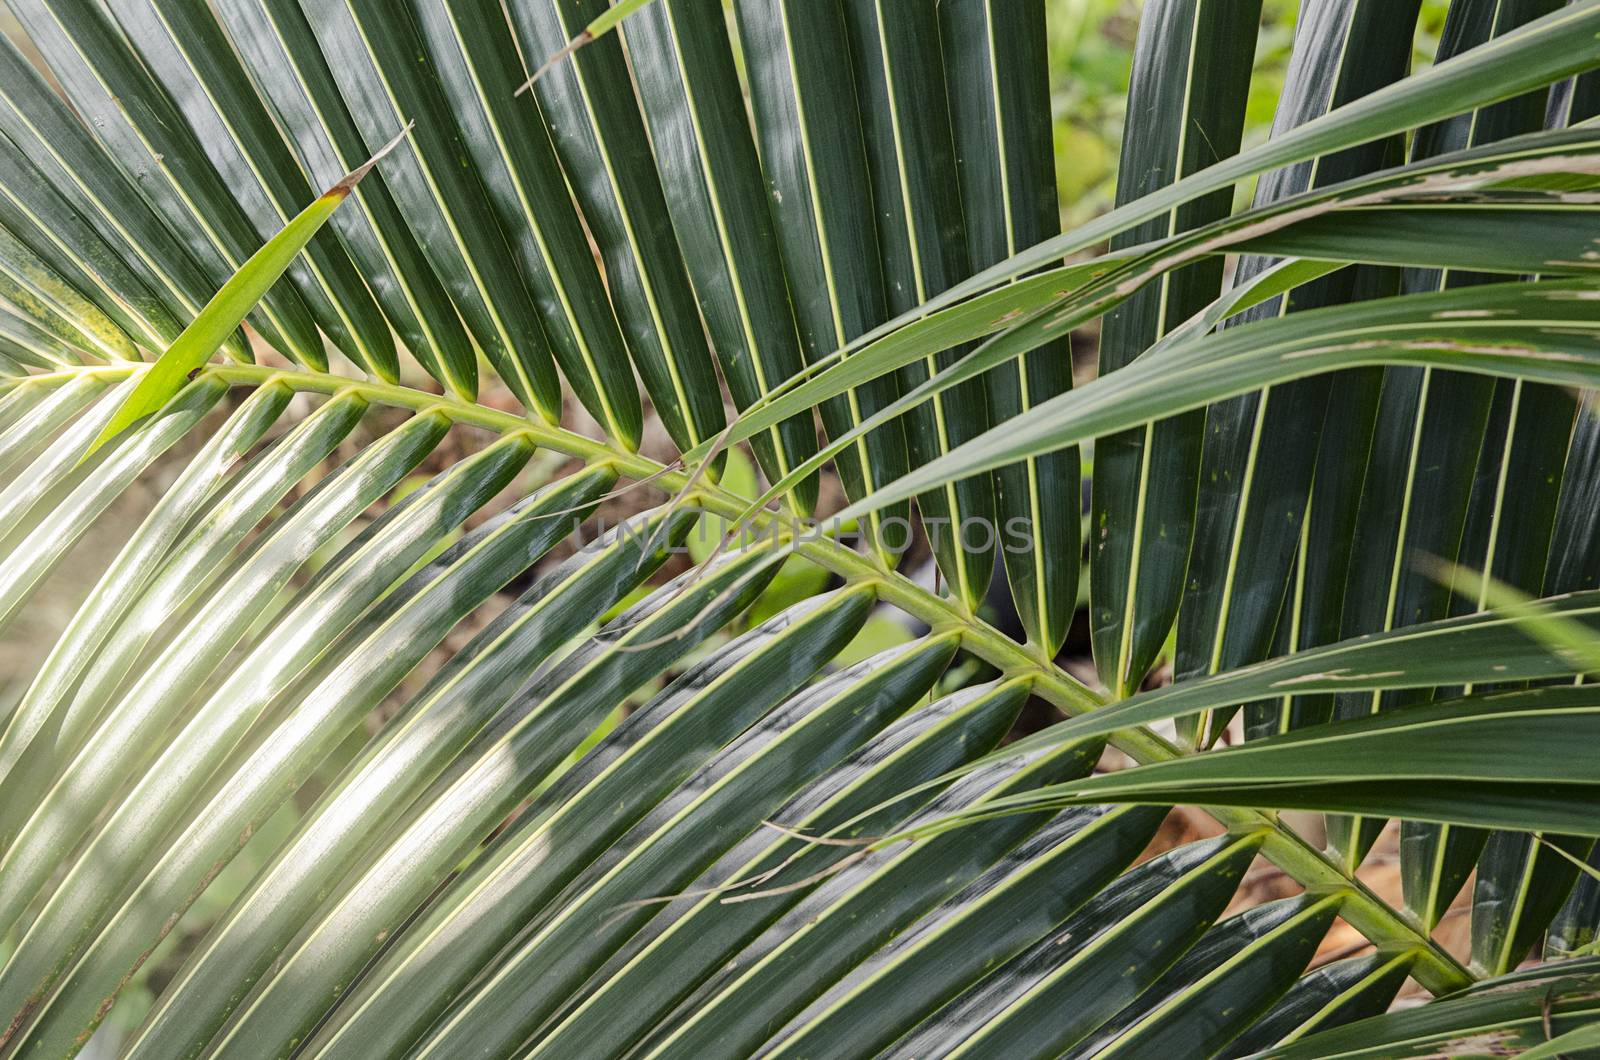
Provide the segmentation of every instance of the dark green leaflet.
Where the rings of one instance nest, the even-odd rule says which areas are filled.
[[[1600,937],[1600,876],[1581,871],[1568,898],[1552,920],[1547,932],[1543,952],[1544,960],[1555,960],[1572,956],[1580,951],[1595,952],[1593,948]],[[1600,851],[1592,851],[1586,861],[1590,868],[1600,872]]]
[[[326,995],[343,988],[422,902],[481,842],[482,836],[540,787],[541,783],[626,696],[702,641],[757,596],[775,568],[763,554],[742,554],[728,558],[705,577],[679,580],[656,591],[544,672],[536,672],[510,697],[515,709],[469,745],[466,760],[437,779],[410,810],[405,821],[347,882],[343,897],[325,909],[317,930],[280,956],[248,1005],[215,1045],[221,1055],[258,1055],[303,1037],[327,1009]],[[656,512],[603,538],[584,558],[608,582],[621,582],[623,592],[642,581],[695,522],[696,511],[686,509],[668,517]],[[536,638],[551,618],[567,625],[564,635],[537,644],[543,658],[566,642],[592,613],[570,607],[536,608],[522,629]],[[310,978],[319,982],[315,992],[303,989]],[[651,533],[665,519],[664,533]]]
[[[746,966],[707,982],[677,1009],[677,1026],[664,1027],[650,1039],[663,1045],[706,1043],[754,1048],[784,1019],[799,1037],[821,1046],[855,1038],[868,1025],[886,1040],[943,1001],[946,981],[964,982],[965,970],[944,958],[954,950],[941,944],[943,938],[967,940],[979,962],[985,953],[1008,953],[1027,941],[1031,923],[1026,916],[1015,932],[983,934],[989,909],[1030,909],[1028,869],[1047,872],[1052,856],[1075,857],[1082,873],[1108,879],[1123,868],[1157,825],[1150,813],[1107,817],[1097,808],[1060,815],[1019,815],[994,822],[996,827],[962,837],[941,835],[907,849],[886,849],[828,879],[745,950]],[[1092,769],[1099,744],[977,770],[938,794],[913,822]],[[779,982],[807,984],[793,994],[773,987]],[[862,1012],[875,1015],[871,1024],[862,1022]]]
[[[1152,1013],[1166,1007],[1253,943],[1281,928],[1313,902],[1307,896],[1302,895],[1262,903],[1216,923],[1177,961],[1131,1003],[1101,1024],[1094,1035],[1076,1044],[1074,1055],[1091,1056],[1125,1036],[1130,1029],[1146,1021]],[[1214,1013],[1217,1009],[1207,1006],[1196,1011]]]
[[[1080,1057],[1160,1055],[1187,1049],[1199,1055],[1212,1055],[1254,1024],[1291,987],[1312,958],[1340,909],[1340,894],[1316,896],[1306,895],[1262,904],[1217,924],[1131,1007],[1104,1026],[1098,1036],[1080,1044],[1072,1054]]]
[[[1567,389],[1502,379],[1497,386],[1473,495],[1461,561],[1522,592],[1550,595],[1593,585],[1561,567],[1572,549],[1590,547],[1586,541],[1556,539],[1560,507],[1572,505],[1565,482],[1581,492],[1587,467],[1565,468],[1570,448],[1576,455],[1582,447],[1575,437],[1578,404]],[[1447,867],[1453,874],[1467,871],[1467,855],[1480,849],[1473,903],[1473,960],[1492,975],[1511,970],[1557,912],[1560,899],[1572,885],[1577,869],[1564,857],[1539,845],[1538,836],[1496,832],[1486,843],[1470,833],[1453,844],[1439,844],[1444,853],[1456,855]],[[1561,128],[1592,118],[1600,104],[1592,76],[1583,84],[1568,82],[1563,93],[1552,92],[1545,120],[1547,127]],[[1582,855],[1589,842],[1552,836],[1552,841]],[[1569,534],[1575,528],[1569,517],[1559,530]],[[1457,606],[1473,606],[1458,593]]]
[[[1260,844],[1257,836],[1191,842],[1134,868],[1008,962],[980,979],[894,1044],[893,1055],[919,1058],[1058,1055],[1091,1034],[1137,996],[1195,944],[1223,911]]]
[[[1595,470],[1600,458],[1600,414],[1590,401],[1581,404],[1569,448],[1546,573],[1546,586],[1561,592],[1600,584],[1600,535],[1595,532],[1595,520],[1600,517],[1600,477]],[[1546,958],[1556,958],[1593,943],[1600,934],[1600,880],[1580,874],[1571,894],[1550,925],[1545,948]],[[1600,88],[1600,77],[1579,78],[1580,99],[1593,99],[1595,90]],[[1598,856],[1592,853],[1587,861],[1594,866]]]
[[[124,262],[124,256],[106,244],[96,229],[54,188],[7,136],[0,135],[0,225],[39,255],[143,348],[161,350],[181,331],[181,326],[166,306]]]
[[[866,159],[852,81],[839,75],[839,64],[850,50],[844,22],[837,3],[800,0],[738,0],[734,6],[748,74],[762,163],[769,183],[773,215],[806,361],[816,361],[883,322],[887,314]],[[906,473],[908,458],[903,426],[897,420],[870,432],[838,457],[837,464],[847,495],[856,500]],[[829,434],[839,435],[891,402],[900,390],[893,376],[871,381],[823,404],[822,415]],[[909,542],[908,506],[901,504],[872,515],[866,524],[873,547],[885,558],[895,557]]]
[[[1593,686],[1550,686],[1526,691],[1484,694],[1345,719],[1331,724],[1301,729],[1219,752],[1147,765],[1094,779],[1049,788],[996,805],[1027,810],[1100,800],[1158,804],[1182,798],[1208,804],[1385,814],[1439,822],[1544,830],[1594,836],[1600,825],[1591,812],[1600,784],[1581,744],[1600,724],[1600,695]]]
[[[286,132],[303,167],[317,187],[327,186],[363,162],[369,151],[347,108],[297,0],[218,0],[217,11],[257,88]],[[330,222],[340,233],[369,287],[413,356],[449,390],[470,399],[475,392],[476,356],[459,316],[416,241],[381,175],[364,180],[353,193],[353,202],[340,209]]]
[[[1400,1010],[1300,1039],[1293,1044],[1260,1055],[1271,1060],[1402,1060],[1450,1055],[1516,1055],[1600,1019],[1600,1004],[1595,991],[1600,982],[1594,959],[1549,966],[1484,981],[1456,995],[1425,1006]],[[1584,1055],[1576,1047],[1566,1056]]]
[[[8,38],[0,39],[0,127],[16,149],[25,156],[55,193],[67,199],[78,213],[161,302],[175,320],[183,321],[198,311],[223,277],[209,278],[185,245],[173,236],[140,195],[135,186]],[[249,351],[241,332],[226,347],[233,359],[249,361]]]
[[[80,291],[82,272],[75,265],[67,264],[67,272],[80,278],[77,284],[6,227],[0,226],[0,296],[69,348],[80,351],[91,360],[138,360],[139,356],[133,340],[115,320]]]
[[[939,678],[956,647],[949,638],[930,638],[883,652],[801,692],[710,760],[619,840],[608,855],[577,880],[565,901],[501,962],[487,983],[452,1007],[417,1052],[418,1056],[503,1055],[534,1032],[616,947],[659,910],[653,906],[618,909],[618,903],[642,894],[672,893],[688,884],[723,851],[781,813],[794,788],[820,778],[861,744],[915,704]],[[883,798],[880,794],[821,822],[800,821],[823,832]]]
[[[80,965],[40,1018],[32,1039],[48,1051],[92,1026],[125,975],[201,889],[203,883],[309,774],[319,760],[461,620],[521,569],[571,532],[571,517],[559,518],[585,491],[552,490],[541,505],[526,505],[458,542],[387,596],[374,602],[359,578],[382,585],[363,565],[373,555],[410,557],[394,569],[405,569],[511,481],[533,451],[525,439],[511,437],[493,445],[438,476],[394,516],[379,519],[365,541],[327,577],[313,580],[302,603],[284,621],[307,627],[296,635],[333,645],[293,680],[292,710],[245,741],[243,761],[231,784],[191,810],[175,853],[147,873],[85,953]],[[230,712],[261,704],[238,694],[227,710],[217,711],[215,699],[198,714],[200,738],[180,737],[167,752],[168,760],[215,761],[215,741],[239,734]],[[167,810],[146,808],[141,820],[159,822]],[[270,672],[278,659],[275,651],[260,670]],[[189,801],[168,796],[166,805]],[[312,606],[324,598],[335,606]]]
[[[746,408],[804,367],[784,275],[771,264],[780,260],[778,240],[721,7],[717,0],[656,0],[621,24],[653,142],[667,205],[716,352],[737,407]],[[755,454],[770,481],[778,481],[795,465],[816,451],[816,430],[809,410],[751,439]],[[799,515],[809,515],[816,503],[818,484],[814,476],[797,484],[787,497]]]
[[[1179,678],[1237,668],[1267,656],[1284,606],[1296,628],[1308,624],[1289,590],[1304,522],[1332,378],[1320,377],[1295,382],[1208,408],[1197,499],[1196,531],[1178,624],[1175,668]],[[1277,135],[1405,76],[1410,60],[1410,39],[1418,8],[1417,0],[1321,0],[1306,5],[1297,24],[1295,47],[1274,122]],[[1266,203],[1383,168],[1387,145],[1383,141],[1264,175],[1257,184],[1255,202]],[[1356,294],[1354,270],[1345,270],[1246,312],[1235,323],[1348,300]],[[1270,259],[1246,256],[1238,265],[1235,286],[1269,267]],[[1232,714],[1226,709],[1211,716],[1208,737],[1215,737]],[[1191,742],[1201,738],[1202,716],[1179,729]],[[1289,651],[1307,643],[1286,629]],[[1329,473],[1360,476],[1358,463]],[[1315,554],[1338,565],[1336,552]],[[1360,416],[1344,407],[1340,416]]]
[[[1296,558],[1292,587],[1286,594],[1285,649],[1294,644],[1304,648],[1334,643],[1340,640],[1349,570],[1355,554],[1350,548],[1361,514],[1360,502],[1371,450],[1384,373],[1382,367],[1363,367],[1333,374],[1328,383],[1326,410],[1304,520],[1305,531]],[[1259,731],[1279,732],[1329,720],[1335,711],[1333,694],[1283,696],[1274,707],[1259,706],[1252,712]],[[1397,269],[1356,269],[1352,302],[1397,295],[1399,279]],[[1401,145],[1391,142],[1392,155],[1403,154]],[[1326,557],[1325,562],[1314,562],[1314,557]]]
[[[12,9],[42,52],[67,96],[111,156],[169,228],[205,266],[211,291],[219,287],[266,237],[256,230],[217,174],[169,97],[146,71],[100,9],[53,0],[23,0]],[[300,291],[302,275],[276,286],[263,303],[258,320],[268,341],[290,356],[320,371],[327,367],[320,334]]]
[[[658,1036],[668,1014],[680,1017],[695,1010],[709,987],[729,978],[728,964],[752,963],[761,952],[761,943],[784,929],[777,922],[790,921],[790,911],[812,893],[805,881],[821,887],[829,869],[850,867],[848,848],[818,845],[807,848],[794,839],[756,831],[697,879],[688,896],[662,910],[601,972],[616,970],[558,1026],[540,1039],[534,1056],[611,1056],[645,1032]],[[860,748],[835,771],[795,795],[779,814],[783,822],[813,834],[826,831],[834,837],[872,835],[900,820],[912,805],[902,802],[865,815],[855,812],[942,770],[942,764],[968,760],[979,747],[993,746],[1013,723],[1027,695],[1019,683],[996,683],[971,687],[906,715]],[[731,905],[706,892],[729,881],[750,879],[782,867],[759,887],[780,892]],[[630,1011],[619,1020],[615,998],[630,997]],[[835,824],[848,819],[847,829]]]
[[[603,256],[617,314],[640,375],[668,432],[682,451],[716,435],[725,423],[719,388],[697,308],[668,214],[645,128],[632,92],[617,90],[631,81],[619,38],[612,34],[587,47],[536,83],[534,89],[578,201]],[[511,0],[508,6],[527,60],[557,52],[592,17],[606,10],[606,0]]]
[[[1446,681],[1504,682],[1570,676],[1576,664],[1560,650],[1522,630],[1526,617],[1488,612],[1442,620],[1314,648],[1219,675],[1163,687],[1053,725],[1007,745],[1006,754],[1020,754],[1234,703],[1264,698],[1352,690],[1365,692],[1434,686]],[[1593,628],[1600,624],[1600,591],[1574,593],[1543,602],[1552,616]]]
[[[1104,683],[1120,698],[1136,690],[1167,638],[1177,614],[1192,535],[1204,417],[1191,413],[1097,440],[1090,520],[1090,628],[1097,668]],[[1117,202],[1123,205],[1237,152],[1261,6],[1253,0],[1159,0],[1142,13],[1128,108],[1147,119],[1131,124],[1123,142]],[[1124,367],[1163,334],[1211,302],[1221,285],[1221,264],[1212,260],[1179,271],[1140,291],[1105,317],[1100,344],[1100,373],[1107,376]],[[1169,235],[1227,215],[1231,196],[1216,192],[1112,239],[1114,250]]]
[[[942,58],[938,5],[930,0],[874,0],[843,5],[871,178],[888,311],[898,316],[970,274]],[[940,569],[954,597],[975,608],[985,597],[1000,542],[990,476],[982,474],[951,482],[919,496],[916,503]],[[981,376],[941,393],[902,420],[913,466],[928,462],[990,427],[986,379]],[[943,351],[906,367],[902,374],[908,384],[920,384],[970,351],[970,347]]]
[[[312,187],[276,127],[210,9],[178,0],[136,0],[118,5],[114,14],[132,46],[178,109],[233,199],[245,207],[260,240],[271,239],[289,220],[326,189]],[[386,380],[398,381],[398,362],[390,328],[333,229],[315,235],[298,262],[303,271],[291,273],[324,333],[361,369]]]
[[[308,6],[304,10],[350,112],[369,147],[386,142],[410,122],[416,122],[407,140],[390,158],[383,172],[421,246],[452,296],[474,338],[520,402],[550,422],[560,423],[561,388],[540,320],[500,224],[467,160],[469,156],[409,12],[396,0],[349,0]]]
[[[639,444],[642,422],[638,391],[612,308],[537,104],[515,95],[520,70],[517,51],[497,0],[474,0],[445,4],[432,0],[412,0],[410,6],[425,46],[435,63],[452,112],[461,126],[463,142],[540,309],[544,330],[568,383],[607,435],[631,450]]]
[[[1233,1041],[1223,1056],[1245,1057],[1276,1044],[1286,1044],[1305,1036],[1386,1012],[1406,979],[1412,959],[1408,954],[1389,955],[1380,953],[1320,965],[1298,980],[1272,1010],[1257,1020],[1252,1027]]]
[[[15,364],[18,374],[34,367],[48,371],[58,367],[83,363],[83,354],[71,347],[27,317],[20,316],[9,310],[0,310],[0,353],[4,354]]]
[[[1070,913],[1094,901],[1093,894],[1130,862],[1137,836],[1148,835],[1153,815],[1127,815],[1114,812],[1062,816],[1043,828],[848,975],[767,1042],[774,1056],[837,1055],[857,1042],[862,1048],[889,1049],[896,1036],[911,1030],[925,1017],[937,1021],[939,1008],[1016,953],[1027,953],[1040,936],[1052,934]],[[772,1033],[772,1026],[741,1017],[727,1024],[721,1043],[735,1047],[741,1037],[758,1039]],[[1086,873],[1063,887],[1057,866],[1071,861],[1083,865]],[[656,1052],[660,1055],[686,1057],[685,1038],[679,1035]],[[703,1042],[709,1028],[703,1019],[695,1028]],[[864,1013],[882,1012],[881,1021],[865,1020]],[[779,1002],[761,1001],[761,1010],[773,1010]]]
[[[1460,557],[1462,563],[1520,591],[1553,595],[1561,590],[1543,588],[1566,457],[1578,407],[1566,389],[1502,379],[1496,385],[1471,497]],[[1403,824],[1401,841],[1407,901],[1425,923],[1436,923],[1459,891],[1485,846],[1482,832],[1418,824]],[[1499,905],[1506,890],[1531,886],[1537,877],[1522,871],[1522,859],[1501,852],[1480,862],[1477,893]],[[1482,610],[1486,601],[1458,590],[1451,605],[1455,611]],[[1538,859],[1542,868],[1566,870],[1555,855]],[[1529,846],[1535,842],[1531,835],[1501,840]],[[1511,873],[1511,879],[1485,878],[1491,870]]]
[[[1327,307],[1210,334],[1189,335],[1121,370],[1053,399],[966,444],[839,512],[840,518],[852,518],[917,493],[944,480],[1000,466],[1011,461],[1268,386],[1339,369],[1374,364],[1439,366],[1453,371],[1592,386],[1595,333],[1580,281],[1514,282]],[[1015,340],[1021,345],[1036,339],[1037,334]],[[982,356],[981,350],[955,369]]]
[[[1385,370],[1352,555],[1341,634],[1348,636],[1424,621],[1448,613],[1451,592],[1410,561],[1418,553],[1454,561],[1463,555],[1475,471],[1487,428],[1497,383],[1456,373],[1401,368]],[[1408,861],[1430,867],[1423,873],[1407,873],[1407,902],[1430,924],[1441,915],[1465,879],[1482,839],[1467,833],[1454,836],[1429,827],[1412,826],[1404,845]],[[1421,159],[1542,128],[1547,93],[1539,91],[1419,130],[1412,146],[1412,158]],[[1460,0],[1452,5],[1440,45],[1440,60],[1452,57],[1560,7],[1556,0]],[[1329,842],[1349,867],[1360,863],[1382,822],[1330,822]],[[1407,272],[1402,288],[1412,291],[1484,282],[1484,276]],[[1335,710],[1341,716],[1392,707],[1429,696],[1424,692],[1395,697],[1341,700]]]
[[[1353,779],[1366,776],[1361,769],[1384,768],[1355,758],[1359,748],[1407,744],[1429,738],[1447,739],[1450,750],[1425,761],[1396,768],[1393,772],[1455,769],[1476,749],[1486,745],[1487,733],[1497,733],[1512,725],[1519,711],[1527,712],[1530,726],[1552,726],[1568,721],[1578,729],[1590,725],[1600,691],[1591,686],[1561,684],[1507,692],[1479,693],[1437,703],[1419,704],[1412,711],[1339,720],[1336,728],[1317,726],[1276,736],[1257,747],[1247,745],[1208,755],[1153,764],[1117,774],[1127,778],[1139,772],[1165,785],[1185,776],[1225,777],[1258,784],[1281,777],[1284,762],[1306,760],[1317,753],[1328,756],[1307,775]],[[1479,649],[1486,643],[1472,635],[1491,632],[1488,626],[1436,624],[1433,637],[1393,641],[1392,646],[1450,652]],[[1277,669],[1283,676],[1275,685],[1329,687],[1347,681],[1360,687],[1395,687],[1394,675],[1377,674],[1367,681],[1341,667],[1321,673],[1295,675],[1292,669],[1268,663],[1258,668],[1263,673]],[[1577,748],[1551,754],[1550,785],[1597,783],[1576,764]],[[1017,744],[1027,750],[1068,739],[1082,738],[1111,723],[1098,720],[1092,725],[1062,724],[1052,740],[1027,739]],[[1483,765],[1477,771],[1484,779],[1525,777],[1530,761],[1508,757],[1504,762]],[[1500,662],[1467,669],[1546,673],[1557,664],[1547,655],[1545,666],[1519,667],[1514,648]],[[1083,788],[1121,788],[1121,778],[1084,782]],[[1454,717],[1462,723],[1460,733],[1438,734]],[[1453,628],[1463,640],[1451,645],[1440,630]],[[1425,683],[1430,675],[1425,667],[1413,676]],[[1516,737],[1517,747],[1527,747],[1532,737]],[[1595,603],[1595,594],[1587,594],[1590,607]],[[1378,662],[1379,656],[1373,655],[1362,661]]]
[[[986,269],[1020,249],[1059,233],[1059,215],[1049,117],[1050,110],[1044,0],[968,0],[939,4],[948,94],[971,265]],[[993,479],[1004,561],[1013,600],[1028,637],[1052,657],[1062,644],[1076,608],[1080,567],[1081,500],[1079,454],[1075,448],[1038,456],[994,471]],[[1071,344],[1060,339],[986,374],[994,420],[1001,422],[1071,387]],[[966,90],[977,83],[989,85],[988,93]]]
[[[451,999],[510,937],[496,911],[511,903],[534,912],[689,775],[696,763],[686,747],[720,748],[794,692],[859,629],[871,608],[872,594],[856,592],[814,600],[782,614],[707,657],[606,737],[539,805],[537,835],[556,840],[557,857],[540,858],[525,844],[504,843],[427,914],[424,924],[382,959],[361,989],[341,1008],[340,1019],[320,1036],[330,1056],[355,1056],[386,1048],[400,1049],[416,1040]],[[630,1012],[604,1034],[626,1034],[628,1021],[650,1017],[651,997],[641,997],[642,1012]],[[651,980],[651,990],[665,993],[691,984],[675,980]],[[412,984],[427,984],[428,1004],[405,989]]]
[[[1545,588],[1552,593],[1573,592],[1600,586],[1600,533],[1596,532],[1600,519],[1600,431],[1600,412],[1591,402],[1584,402],[1578,412],[1567,456],[1545,575]]]
[[[1490,835],[1477,865],[1478,877],[1474,890],[1472,909],[1472,957],[1474,966],[1487,975],[1504,974],[1515,969],[1534,950],[1580,876],[1580,869],[1568,858],[1525,833],[1501,831]],[[1553,835],[1548,841],[1581,860],[1589,856],[1595,839]]]

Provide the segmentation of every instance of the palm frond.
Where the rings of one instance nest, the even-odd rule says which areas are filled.
[[[0,1056],[76,1054],[95,1038],[125,1056],[898,1056],[1395,1055],[1477,1038],[1546,1054],[1590,1045],[1594,969],[1581,960],[1508,975],[1533,950],[1568,957],[1594,945],[1595,691],[1583,678],[1600,609],[1593,489],[1596,417],[1576,391],[1600,385],[1595,247],[1600,0],[1453,1],[1438,62],[1407,77],[1418,4],[1307,0],[1274,129],[1259,143],[1243,135],[1262,5],[1198,0],[1147,3],[1139,29],[1117,207],[1071,233],[1058,226],[1043,0],[628,1],[11,0],[24,37],[0,42],[0,618],[27,670],[0,679]],[[1369,887],[1360,862],[1380,821],[1403,818],[1404,904]],[[1470,955],[1433,931],[1475,869]],[[1073,388],[1072,333],[1102,321],[1098,378]],[[1173,803],[1201,803],[1216,827],[1174,841],[1164,823]],[[1333,813],[1331,854],[1278,810]],[[1091,656],[1059,661],[1085,591]],[[1338,923],[1374,947],[1323,957]],[[1441,1000],[1385,1014],[1408,980]],[[1178,682],[1137,691],[1172,646]],[[1246,742],[1212,750],[1246,703]],[[1262,901],[1255,865],[1285,881]],[[1082,455],[1093,457],[1085,541]]]

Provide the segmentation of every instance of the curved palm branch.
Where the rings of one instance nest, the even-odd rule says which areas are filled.
[[[1306,0],[1273,135],[1242,146],[1260,5],[1229,0],[1148,0],[1139,32],[1117,209],[1076,232],[1059,234],[1040,0],[662,0],[10,1],[21,32],[0,48],[0,623],[28,658],[0,712],[0,1055],[72,1056],[96,1037],[125,1056],[1143,1056],[1166,1048],[1206,1055],[1401,1055],[1498,1028],[1508,1049],[1584,1049],[1596,1023],[1583,961],[1506,976],[1543,938],[1552,957],[1592,946],[1600,910],[1590,875],[1596,807],[1594,659],[1596,418],[1570,395],[1596,385],[1600,0],[1453,0],[1438,63],[1407,77],[1416,2]],[[1357,870],[1386,818],[1404,818],[1404,905],[1384,899]],[[1057,663],[1079,606],[1083,545],[1093,684]],[[1069,332],[1102,320],[1099,378],[1073,389]],[[1433,933],[1475,869],[1470,957]],[[1162,822],[1174,803],[1202,802],[1219,835],[1173,843]],[[1328,852],[1276,811],[1327,812]],[[1246,885],[1267,864],[1295,893],[1262,903]],[[1409,979],[1443,1001],[1383,1016]],[[1318,957],[1336,929],[1364,940],[1341,960]],[[1207,751],[1244,705],[1246,743]],[[1079,453],[1093,446],[1087,542]],[[1138,692],[1169,656],[1182,680]],[[1108,745],[1137,765],[1095,777]],[[1259,176],[1253,204],[1234,209],[1231,188]],[[1018,727],[1042,701],[1067,719]]]

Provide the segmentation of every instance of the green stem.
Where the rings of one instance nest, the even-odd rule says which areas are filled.
[[[879,596],[936,631],[959,630],[964,648],[1010,677],[1031,680],[1033,693],[1071,716],[1105,705],[1109,700],[1069,675],[1030,646],[1023,646],[978,618],[956,601],[939,597],[836,540],[812,535],[796,546],[799,553],[849,583],[875,585]],[[1474,981],[1469,972],[1413,923],[1268,811],[1205,806],[1206,811],[1233,833],[1266,832],[1262,854],[1309,891],[1346,893],[1341,916],[1381,949],[1415,953],[1414,978],[1436,995],[1459,990]],[[204,371],[234,386],[257,387],[273,379],[304,393],[353,393],[373,403],[420,412],[437,411],[460,423],[503,434],[521,433],[538,445],[593,463],[608,463],[630,480],[650,479],[671,495],[689,485],[689,473],[557,427],[447,395],[434,395],[397,384],[257,365],[213,364]],[[1184,753],[1159,735],[1141,727],[1114,733],[1109,742],[1141,764],[1171,760]],[[696,505],[734,522],[745,513],[748,501],[702,479],[691,491]],[[142,366],[121,364],[89,366],[31,377],[42,386],[90,372],[112,380],[127,378]],[[771,532],[779,513],[766,513],[752,525]]]

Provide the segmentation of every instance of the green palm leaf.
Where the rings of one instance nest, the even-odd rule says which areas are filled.
[[[1202,803],[1279,808],[1398,814],[1424,820],[1595,835],[1600,826],[1588,812],[1595,798],[1596,773],[1581,749],[1562,756],[1554,749],[1560,734],[1580,745],[1597,710],[1593,690],[1580,686],[1471,696],[1382,715],[1368,715],[1288,733],[1207,755],[1151,764],[1083,782],[1057,785],[986,808],[985,812],[1038,808],[1074,802],[1124,801],[1162,804],[1182,797]]]
[[[1329,621],[1316,608],[1287,594],[1297,549],[1323,554],[1330,559],[1293,583],[1302,597],[1311,578],[1339,580],[1340,550],[1321,541],[1337,520],[1305,520],[1313,482],[1325,493],[1360,487],[1363,463],[1343,455],[1318,468],[1323,430],[1339,431],[1365,418],[1347,399],[1368,395],[1367,371],[1339,377],[1319,376],[1210,407],[1206,413],[1206,436],[1198,482],[1196,534],[1175,646],[1175,673],[1188,676],[1230,669],[1266,657],[1279,637],[1290,651],[1327,639],[1317,634]],[[1332,1],[1308,6],[1301,20],[1274,127],[1280,133],[1402,78],[1410,58],[1405,29],[1416,22],[1417,5]],[[1256,201],[1265,203],[1383,167],[1395,144],[1382,140],[1265,175],[1257,184]],[[1347,270],[1250,310],[1235,323],[1351,300],[1360,286],[1370,286],[1383,275],[1372,270]],[[1190,742],[1221,731],[1230,714],[1194,719]],[[1267,267],[1272,258],[1243,258],[1234,280],[1236,286]],[[1406,226],[1398,210],[1388,215],[1396,235]],[[1347,507],[1335,501],[1328,505],[1335,513]],[[1333,422],[1324,426],[1331,405]]]
[[[1576,961],[1485,981],[1472,990],[1427,1008],[1368,1018],[1341,1029],[1314,1035],[1292,1046],[1262,1054],[1274,1057],[1406,1057],[1436,1055],[1442,1050],[1484,1048],[1515,1051],[1517,1055],[1556,1055],[1560,1048],[1583,1048],[1593,1033],[1593,961]]]
[[[0,57],[0,1056],[568,1056],[1409,1055],[1477,1039],[1542,1055],[1590,1047],[1589,965],[1507,969],[1592,948],[1600,917],[1593,879],[1596,589],[1595,417],[1580,392],[1600,382],[1595,276],[1599,3],[1451,1],[1439,59],[1407,77],[1419,6],[1307,0],[1272,129],[1257,120],[1285,27],[1280,4],[1162,0],[1139,15],[1116,208],[1063,234],[1051,142],[1060,11],[1041,0],[593,0],[17,1]],[[1399,895],[1360,868],[1360,826],[1323,840],[1287,808],[1404,823]],[[1433,931],[1475,868],[1470,955]],[[1073,361],[1099,329],[1099,378],[1073,386]],[[1173,647],[1178,683],[1136,692]],[[1337,922],[1372,946],[1330,957]]]
[[[1119,697],[1135,691],[1156,659],[1176,619],[1194,527],[1194,491],[1185,481],[1197,478],[1204,417],[1191,413],[1097,439],[1090,518],[1090,630],[1100,679]],[[1128,98],[1129,110],[1151,114],[1124,136],[1117,204],[1123,207],[1237,153],[1260,5],[1209,0],[1175,0],[1151,8],[1142,21]],[[1165,274],[1109,311],[1101,327],[1100,375],[1112,374],[1214,299],[1221,286],[1222,261],[1211,259]],[[1218,191],[1113,237],[1113,251],[1172,236],[1228,215],[1231,193]]]
[[[605,38],[534,85],[573,191],[601,251],[616,310],[641,378],[674,441],[683,449],[702,443],[723,427],[723,411],[707,345],[650,154],[644,124],[632,95],[615,90],[630,79],[617,38]],[[563,3],[552,0],[519,0],[508,8],[526,58],[555,52],[606,6],[603,0]],[[485,4],[474,30],[492,33],[498,4]]]

